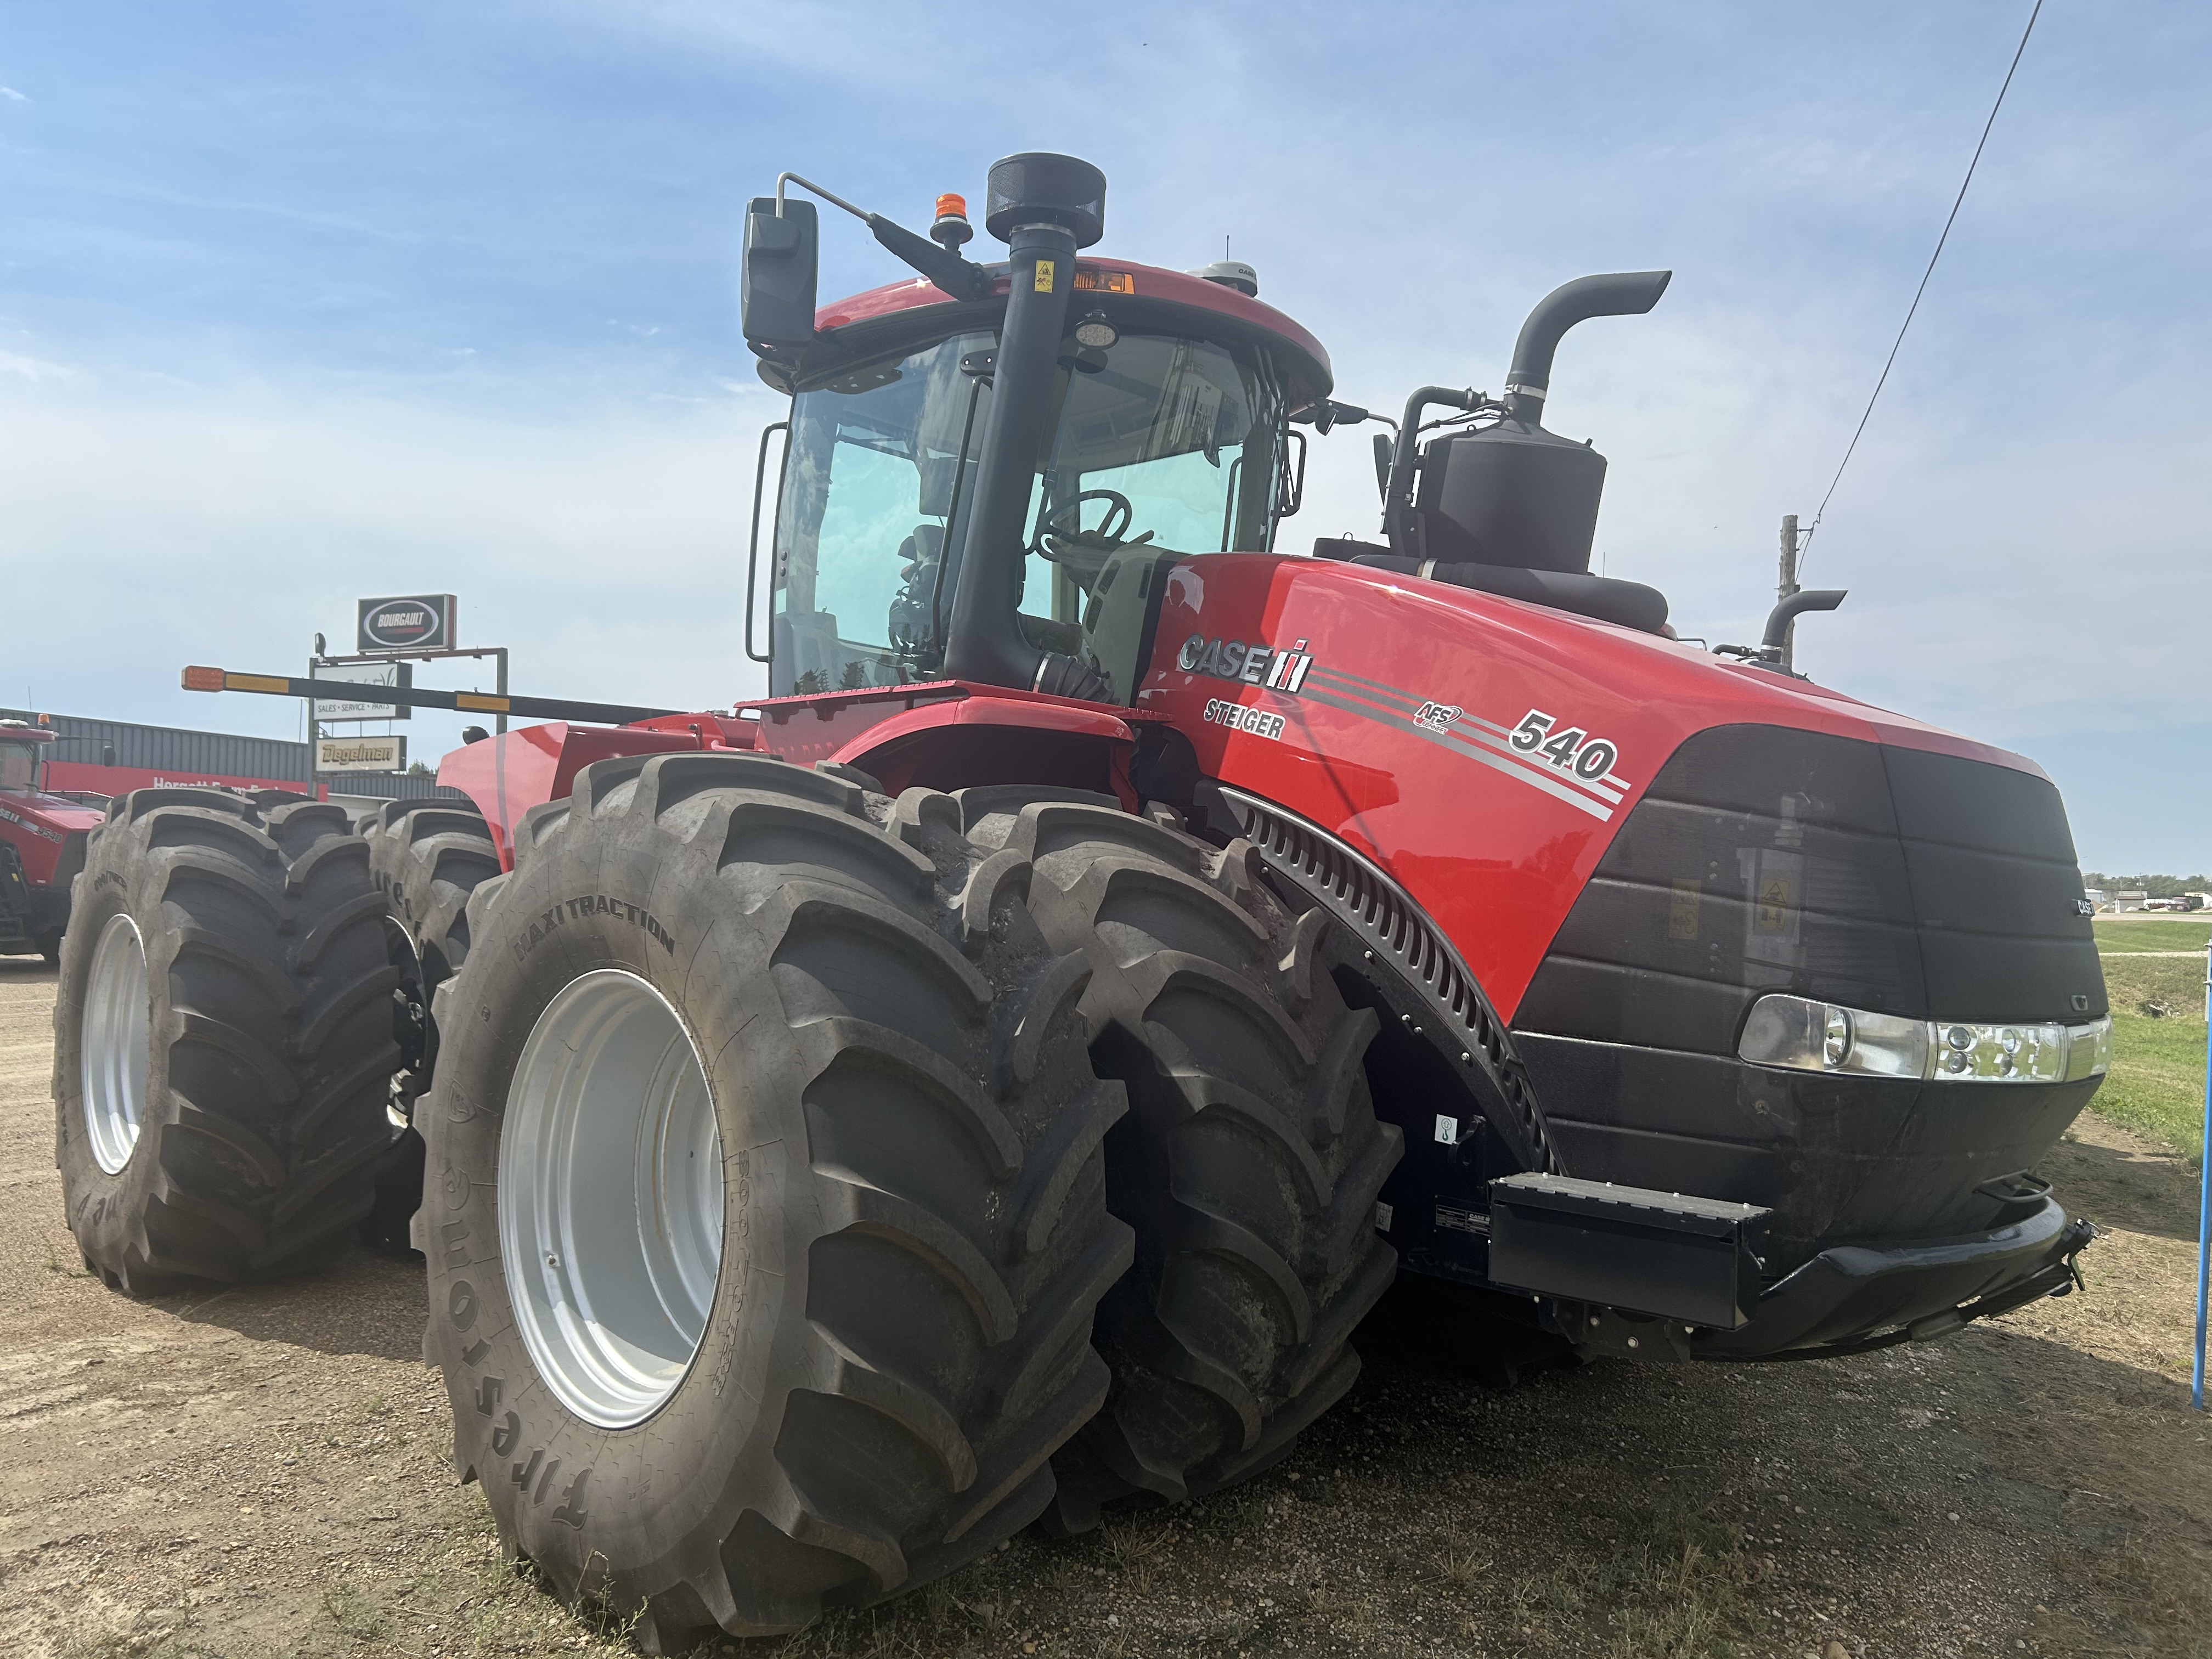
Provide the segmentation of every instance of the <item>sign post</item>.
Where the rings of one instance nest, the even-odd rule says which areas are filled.
[[[2200,1412],[2205,1410],[2204,1390],[2207,1355],[2208,1292],[2212,1292],[2212,944],[2208,944],[2206,975],[2207,1012],[2207,1065],[2203,1141],[2200,1150],[2200,1231],[2192,1378],[2192,1406]]]

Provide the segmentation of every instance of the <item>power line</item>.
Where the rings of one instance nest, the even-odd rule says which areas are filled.
[[[1801,553],[1800,569],[1827,507],[1863,434],[1895,361],[1962,204],[1990,133],[2039,14],[2043,0],[2036,1],[1940,236],[1875,386],[1843,458],[1807,532]]]

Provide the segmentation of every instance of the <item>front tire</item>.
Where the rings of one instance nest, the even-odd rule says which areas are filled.
[[[232,1281],[305,1271],[340,1250],[371,1203],[376,1164],[392,1139],[384,1111],[387,1079],[397,1064],[380,902],[368,878],[365,848],[340,807],[299,799],[265,806],[221,790],[158,789],[134,792],[93,835],[64,939],[55,1024],[57,1147],[67,1215],[86,1261],[115,1287],[149,1294],[187,1278]]]
[[[1106,1214],[1100,1142],[1125,1102],[1088,1064],[1082,958],[1049,948],[1028,911],[1025,867],[972,847],[950,798],[916,789],[892,803],[858,777],[740,755],[687,754],[604,761],[580,773],[572,799],[535,809],[519,828],[516,872],[478,888],[468,905],[475,948],[436,1002],[441,1057],[422,1111],[429,1178],[416,1238],[428,1257],[432,1317],[425,1353],[443,1368],[455,1416],[457,1465],[483,1483],[502,1537],[565,1594],[638,1609],[648,1645],[675,1645],[704,1626],[748,1637],[797,1629],[830,1606],[865,1605],[916,1586],[985,1552],[1043,1511],[1054,1492],[1050,1457],[1103,1401],[1109,1377],[1089,1343],[1094,1306],[1132,1259],[1129,1231]]]
[[[1192,836],[1164,807],[1139,818],[1109,799],[1007,787],[961,791],[962,821],[974,840],[1033,865],[1038,917],[1057,948],[1085,951],[1094,971],[1084,1003],[1096,1029],[1094,1065],[1127,1087],[1131,1112],[1108,1139],[1109,1206],[1138,1233],[1137,1266],[1101,1306],[1095,1341],[1115,1375],[1109,1406],[1060,1457],[1055,1528],[1073,1532],[1096,1525],[1103,1502],[1133,1495],[1168,1502],[1195,1498],[1258,1474],[1286,1455],[1297,1434],[1350,1388],[1360,1366],[1349,1337],[1395,1279],[1396,1254],[1372,1226],[1376,1195],[1402,1152],[1401,1132],[1376,1117],[1362,1064],[1376,1016],[1349,1008],[1319,961],[1324,918],[1295,911],[1259,882],[1248,842],[1218,849]]]

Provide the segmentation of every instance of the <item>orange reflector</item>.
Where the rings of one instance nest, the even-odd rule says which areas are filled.
[[[1093,270],[1079,267],[1074,276],[1073,287],[1075,290],[1131,294],[1135,292],[1133,274],[1127,271]]]
[[[497,713],[509,712],[509,702],[505,697],[472,693],[461,692],[455,695],[455,707],[461,710]]]
[[[223,690],[252,691],[286,695],[291,695],[291,683],[283,677],[235,673],[225,675]]]
[[[217,693],[224,689],[224,672],[218,667],[199,666],[186,666],[182,672],[182,690]]]
[[[947,192],[939,195],[936,199],[935,215],[936,218],[955,217],[966,218],[967,210],[964,197],[957,193]]]

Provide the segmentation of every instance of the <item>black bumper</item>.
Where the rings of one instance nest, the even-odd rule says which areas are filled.
[[[1941,1239],[1844,1245],[1826,1249],[1766,1288],[1733,1328],[1686,1322],[1624,1306],[1593,1285],[1586,1300],[1538,1297],[1538,1322],[1568,1340],[1584,1358],[1748,1362],[1832,1357],[1945,1334],[1973,1320],[2010,1310],[2045,1296],[2068,1294],[2078,1283],[2073,1260],[2096,1235],[2091,1224],[2069,1218],[2047,1194],[2006,1224],[1982,1233]],[[1624,1288],[1637,1285],[1642,1263],[1624,1257],[1620,1281]]]
[[[2009,1310],[2045,1296],[2067,1293],[2076,1283],[2072,1260],[2096,1234],[2087,1221],[2069,1220],[2057,1201],[2046,1196],[2030,1216],[1988,1232],[1940,1240],[1838,1246],[1822,1251],[1765,1291],[1749,1322],[1735,1330],[1699,1330],[1689,1342],[1691,1358],[1721,1359],[1808,1358],[1942,1334],[1970,1320]]]

